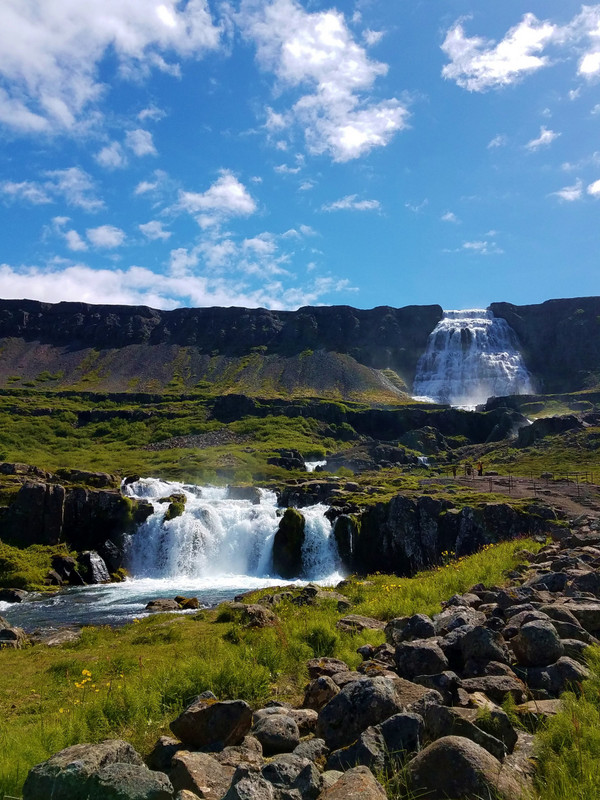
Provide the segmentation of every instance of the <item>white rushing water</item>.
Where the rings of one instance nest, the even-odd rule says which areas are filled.
[[[146,478],[124,487],[129,496],[150,501],[154,507],[154,512],[129,539],[127,551],[128,568],[133,578],[231,581],[234,576],[246,582],[248,578],[267,579],[277,577],[272,574],[272,550],[274,537],[280,520],[275,493],[260,489],[260,501],[257,505],[246,499],[229,499],[227,488],[201,487]],[[302,509],[306,522],[302,573],[298,575],[299,579],[327,581],[338,579],[339,560],[330,522],[325,516],[326,506],[316,505]],[[182,515],[168,521],[164,519],[169,504],[168,495],[183,494],[186,498],[185,509]]]
[[[426,350],[419,360],[413,387],[413,394],[419,399],[469,408],[486,401],[489,397],[532,393],[533,389],[530,377],[518,348],[518,343],[515,333],[504,319],[495,317],[491,311],[483,309],[472,309],[460,311],[447,311],[430,335]]]

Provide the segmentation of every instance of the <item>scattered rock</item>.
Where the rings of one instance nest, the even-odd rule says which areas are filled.
[[[219,800],[227,791],[231,783],[235,771],[233,767],[224,765],[211,755],[200,752],[191,752],[184,750],[179,750],[173,756],[169,773],[174,790],[181,790],[186,789],[195,793],[201,798],[208,800]]]
[[[176,600],[168,598],[157,598],[147,603],[146,610],[153,612],[167,612],[180,610],[180,605]]]
[[[297,723],[289,716],[282,714],[274,714],[260,718],[253,728],[252,734],[261,743],[265,756],[271,756],[283,753],[291,753],[300,742],[300,735]]]
[[[215,701],[200,698],[187,707],[170,725],[172,732],[186,745],[192,748],[212,747],[218,749],[230,745],[239,745],[250,730],[252,721],[252,712],[250,706],[243,700]]]
[[[367,630],[381,630],[385,627],[385,623],[379,620],[354,614],[350,614],[342,618],[337,622],[336,627],[342,631],[351,633],[360,632]]]
[[[523,625],[517,635],[511,639],[511,646],[520,665],[535,667],[546,666],[556,662],[563,654],[564,648],[554,627],[551,623],[543,620],[534,620]]]
[[[165,774],[148,769],[145,765],[136,765],[125,763],[113,763],[105,766],[92,776],[86,800],[172,800],[173,794],[173,786]]]

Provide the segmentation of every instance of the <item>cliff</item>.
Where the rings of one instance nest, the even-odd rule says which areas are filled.
[[[30,300],[0,301],[0,385],[19,387],[98,389],[116,391],[206,388],[221,393],[235,389],[254,395],[300,394],[333,395],[357,399],[380,393],[392,398],[411,386],[416,365],[429,334],[443,313],[439,306],[414,306],[398,309],[382,307],[364,311],[345,306],[302,308],[294,312],[236,308],[203,308],[160,311],[145,307],[97,306],[80,303],[48,304]]]
[[[516,333],[519,339],[526,365],[534,377],[537,391],[541,393],[566,392],[597,386],[600,382],[600,297],[549,300],[541,304],[518,306],[507,303],[492,303],[490,308],[496,316],[504,318]]]

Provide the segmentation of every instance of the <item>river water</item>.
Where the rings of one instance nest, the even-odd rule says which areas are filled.
[[[126,546],[126,561],[131,577],[121,583],[71,588],[49,596],[35,595],[18,604],[0,603],[0,615],[29,632],[39,628],[90,625],[119,625],[147,615],[144,607],[152,599],[181,595],[198,598],[201,607],[210,607],[250,589],[317,582],[323,585],[335,585],[342,577],[337,550],[330,523],[325,516],[327,506],[317,505],[301,509],[306,521],[302,571],[294,581],[285,581],[272,573],[272,547],[282,511],[273,492],[260,490],[260,502],[229,498],[227,488],[205,487],[146,478],[123,488],[129,496],[151,502],[155,511],[129,539]],[[186,498],[184,514],[169,521],[164,520],[169,494],[183,494]]]

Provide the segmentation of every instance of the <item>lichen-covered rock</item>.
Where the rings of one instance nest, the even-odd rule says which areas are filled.
[[[521,626],[519,632],[511,641],[511,646],[520,665],[531,667],[542,667],[556,662],[563,654],[564,648],[554,627],[549,621],[535,620]]]
[[[403,710],[402,702],[393,680],[387,677],[365,678],[348,684],[319,712],[316,735],[324,739],[330,749],[337,749],[348,745],[357,739],[361,732],[371,725],[375,725]]]
[[[419,675],[436,674],[448,669],[448,660],[435,640],[417,640],[400,644],[396,647],[395,656],[396,668],[399,676],[409,680]]]
[[[150,770],[144,764],[143,766],[121,763],[114,763],[102,767],[91,779],[89,793],[86,797],[87,800],[173,800],[173,787],[167,776],[163,773]]]
[[[223,765],[213,756],[207,753],[178,750],[173,757],[169,773],[174,790],[187,789],[208,800],[216,800],[224,795],[230,786],[235,771],[234,767]]]
[[[199,698],[184,710],[170,725],[172,732],[187,746],[193,748],[221,748],[225,746],[240,744],[250,730],[252,722],[252,712],[250,707],[246,702],[241,700],[221,701]]]
[[[252,734],[261,743],[265,756],[271,756],[283,753],[291,753],[299,743],[300,737],[298,726],[292,717],[282,714],[275,714],[261,717],[253,727]]]
[[[121,740],[106,740],[96,744],[78,744],[60,751],[44,762],[32,768],[27,776],[23,789],[23,800],[88,800],[93,776],[106,766],[117,763],[143,766],[143,760],[131,745]]]
[[[482,747],[468,739],[458,736],[445,736],[429,745],[408,764],[408,774],[414,794],[427,800],[469,799],[494,797],[500,800],[515,800],[522,796],[522,788],[512,774],[507,770],[503,770],[501,763]]]
[[[359,766],[346,772],[330,786],[320,793],[317,800],[386,800],[386,792],[367,767]]]
[[[322,676],[312,680],[306,687],[303,703],[303,708],[312,709],[318,712],[334,697],[340,692],[340,687],[328,676]]]
[[[394,647],[405,641],[411,641],[417,639],[426,639],[435,636],[435,627],[430,617],[425,614],[416,614],[409,617],[400,617],[392,619],[385,625],[385,630],[386,642]]]

